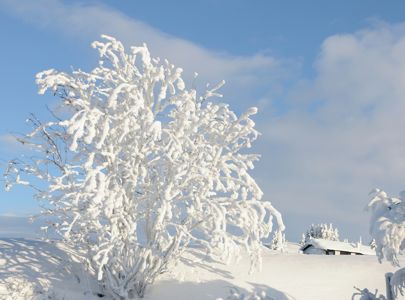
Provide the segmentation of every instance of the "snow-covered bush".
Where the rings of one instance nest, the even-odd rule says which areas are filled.
[[[284,232],[280,230],[276,230],[273,235],[269,248],[273,250],[282,251],[284,250],[286,241],[285,240],[285,236]]]
[[[271,233],[274,215],[281,231],[285,229],[280,214],[269,202],[261,200],[263,192],[248,173],[260,156],[240,151],[249,148],[258,135],[250,116],[256,114],[257,108],[251,108],[238,117],[226,104],[208,101],[212,97],[222,97],[217,92],[223,82],[199,96],[195,89],[186,89],[181,69],[151,56],[146,46],[132,47],[128,53],[118,40],[104,35],[103,40],[92,43],[100,55],[100,65],[90,72],[76,70],[69,74],[52,69],[39,73],[36,80],[42,95],[48,90],[60,97],[63,116],[56,116],[54,121],[43,123],[32,116],[29,120],[34,126],[34,131],[18,140],[37,149],[37,154],[27,161],[11,160],[5,174],[8,188],[17,183],[34,187],[42,204],[44,215],[51,216],[52,227],[85,261],[98,278],[106,293],[116,299],[128,299],[144,295],[145,288],[169,268],[169,264],[176,262],[190,244],[203,246],[209,254],[230,258],[243,246],[250,253],[253,267],[260,263],[260,240]]]
[[[371,213],[370,226],[370,233],[375,242],[375,247],[378,258],[380,261],[384,258],[399,267],[399,265],[397,256],[405,249],[405,204],[403,201],[405,198],[405,192],[401,192],[399,197],[390,197],[383,191],[379,189],[376,189],[371,192],[372,198],[367,207]]]
[[[317,225],[312,224],[308,230],[302,235],[302,239],[300,243],[302,245],[303,245],[309,240],[313,238],[318,239],[323,239],[335,241],[339,241],[339,236],[338,229],[334,228],[332,224],[315,224]]]
[[[367,207],[367,210],[371,212],[370,225],[370,232],[375,244],[375,249],[378,259],[380,262],[384,259],[388,260],[395,266],[400,266],[399,264],[398,255],[403,254],[405,247],[405,205],[404,201],[405,197],[405,191],[401,192],[399,197],[390,197],[382,190],[378,189],[374,189],[370,194],[372,198]],[[390,283],[393,294],[396,298],[399,294],[404,295],[405,287],[405,268],[401,268],[394,273],[390,280]]]
[[[369,244],[370,248],[374,250],[376,247],[376,243],[375,239],[372,239]]]

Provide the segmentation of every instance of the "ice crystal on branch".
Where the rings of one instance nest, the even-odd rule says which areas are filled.
[[[169,63],[151,57],[146,45],[125,51],[122,43],[109,36],[101,36],[104,40],[92,43],[100,55],[99,66],[89,73],[77,69],[70,74],[51,69],[37,74],[40,95],[49,90],[61,98],[64,110],[69,112],[68,117],[44,124],[33,118],[29,119],[36,129],[21,140],[25,144],[33,145],[41,155],[28,162],[11,161],[6,174],[7,184],[32,182],[32,175],[46,183],[46,188],[39,188],[37,196],[44,204],[44,213],[54,217],[54,227],[68,245],[74,247],[95,273],[107,293],[116,299],[128,299],[144,295],[145,288],[181,256],[183,251],[191,244],[206,248],[211,255],[221,254],[227,258],[232,257],[242,247],[246,248],[254,264],[260,262],[260,239],[269,236],[274,215],[281,231],[285,230],[281,216],[268,201],[261,201],[263,193],[249,173],[259,155],[241,153],[259,136],[250,117],[256,113],[257,108],[251,108],[238,117],[226,104],[209,101],[211,97],[219,96],[218,91],[223,82],[199,96],[195,89],[187,89],[182,78],[182,70]],[[20,178],[20,173],[27,175],[23,182]]]

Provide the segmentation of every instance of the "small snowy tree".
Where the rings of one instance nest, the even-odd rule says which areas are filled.
[[[376,247],[376,242],[374,238],[370,241],[369,245],[371,249],[375,249]]]
[[[283,231],[279,230],[276,230],[273,235],[270,246],[270,249],[279,251],[283,251],[286,243],[285,239],[285,235]]]
[[[309,240],[313,238],[318,239],[323,239],[335,241],[339,241],[339,236],[338,229],[334,228],[332,224],[315,224],[317,225],[311,224],[310,228],[302,235],[302,238],[300,244],[303,245]]]
[[[43,123],[33,117],[29,119],[35,130],[18,140],[37,149],[37,154],[27,161],[18,159],[11,161],[5,173],[8,189],[14,184],[31,185],[37,190],[36,197],[41,201],[44,215],[51,216],[52,226],[88,265],[95,273],[106,293],[115,299],[129,299],[144,295],[145,288],[169,268],[169,263],[176,262],[188,245],[197,243],[212,255],[218,254],[231,258],[242,246],[250,253],[253,267],[260,263],[260,240],[271,233],[274,215],[282,232],[284,228],[281,216],[268,201],[262,201],[262,191],[248,172],[260,156],[240,151],[250,147],[258,135],[250,116],[256,113],[256,108],[251,108],[238,117],[226,104],[210,102],[211,96],[222,97],[217,92],[223,82],[198,96],[196,89],[186,89],[181,70],[168,62],[151,57],[146,46],[134,47],[127,53],[121,43],[112,37],[102,36],[105,41],[92,43],[100,55],[99,66],[90,72],[76,70],[69,74],[51,69],[37,74],[40,95],[49,90],[60,97],[64,117],[56,117],[54,121]]]

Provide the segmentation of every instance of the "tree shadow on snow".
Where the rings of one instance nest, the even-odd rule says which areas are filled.
[[[37,286],[42,287],[44,284],[51,288],[54,286],[62,286],[67,282],[71,282],[73,289],[76,284],[78,287],[83,280],[87,280],[87,285],[90,290],[95,288],[90,286],[90,275],[85,272],[83,266],[76,262],[73,262],[65,252],[52,243],[35,240],[29,240],[22,238],[2,238],[0,241],[0,285],[8,283],[12,279],[24,280]]]
[[[193,258],[182,257],[181,256],[180,261],[184,264],[191,267],[197,267],[222,276],[226,278],[233,279],[232,273],[228,271],[217,268],[213,266],[213,262],[215,264],[225,265],[224,263],[218,260],[216,260],[211,257],[210,257],[199,251],[196,251],[190,248],[187,252],[193,256]]]
[[[255,291],[265,291],[267,295],[274,299],[275,300],[296,300],[296,298],[291,295],[287,294],[286,292],[282,292],[276,289],[275,289],[263,284],[259,284],[250,282],[248,283],[253,287]]]
[[[232,291],[236,291],[240,295],[250,295],[254,292],[264,291],[270,299],[279,300],[296,300],[295,298],[266,285],[250,283],[252,286],[252,290],[247,290],[224,280],[214,280],[202,282],[193,282],[170,280],[163,280],[156,283],[147,293],[145,297],[146,300],[158,299],[195,300],[205,300],[210,299],[214,300],[219,298],[226,299],[230,296]]]

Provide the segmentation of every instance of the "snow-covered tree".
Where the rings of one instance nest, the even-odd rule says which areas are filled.
[[[76,70],[69,74],[52,69],[39,73],[36,78],[40,94],[50,91],[61,98],[62,116],[55,116],[53,121],[43,123],[33,117],[29,118],[35,130],[18,141],[37,150],[29,160],[18,159],[11,161],[5,173],[7,190],[14,184],[30,185],[37,190],[36,196],[43,206],[43,215],[50,216],[51,226],[84,261],[97,277],[106,294],[116,299],[129,299],[143,296],[147,286],[153,283],[157,276],[167,271],[171,263],[176,262],[190,244],[202,246],[211,255],[221,255],[229,259],[243,247],[250,253],[253,267],[260,263],[261,239],[271,234],[274,215],[282,232],[284,227],[280,213],[267,201],[261,201],[263,193],[249,173],[260,156],[240,151],[249,148],[258,135],[250,116],[258,110],[252,107],[238,117],[226,104],[209,101],[211,97],[222,97],[217,92],[223,82],[199,95],[194,88],[186,89],[181,70],[165,60],[152,58],[146,46],[132,47],[126,52],[122,43],[111,37],[102,36],[103,40],[92,43],[100,55],[99,65],[90,72]]]
[[[375,242],[377,255],[380,261],[384,258],[391,262],[395,265],[399,265],[397,256],[405,249],[405,205],[404,201],[405,197],[405,191],[400,193],[400,197],[389,197],[383,190],[375,189],[370,194],[372,198],[367,207],[371,213],[370,226],[370,233]]]
[[[374,189],[370,194],[372,198],[367,207],[367,210],[371,212],[370,225],[370,232],[375,244],[375,249],[378,259],[380,262],[384,259],[388,260],[395,266],[400,266],[398,258],[398,255],[403,254],[405,247],[405,191],[402,191],[398,197],[390,197],[382,190],[378,189]],[[396,297],[400,294],[405,295],[405,268],[401,268],[394,273],[390,280],[390,283],[393,295]]]
[[[276,230],[273,235],[270,245],[270,249],[279,251],[283,251],[285,247],[286,242],[285,240],[285,236],[284,232],[280,230]]]
[[[374,238],[370,241],[369,245],[371,249],[375,249],[376,247],[376,242]]]
[[[311,224],[310,228],[302,235],[302,238],[300,244],[303,245],[309,240],[313,238],[318,239],[323,239],[335,241],[339,241],[339,236],[338,229],[334,228],[332,224],[315,224],[317,225]]]

